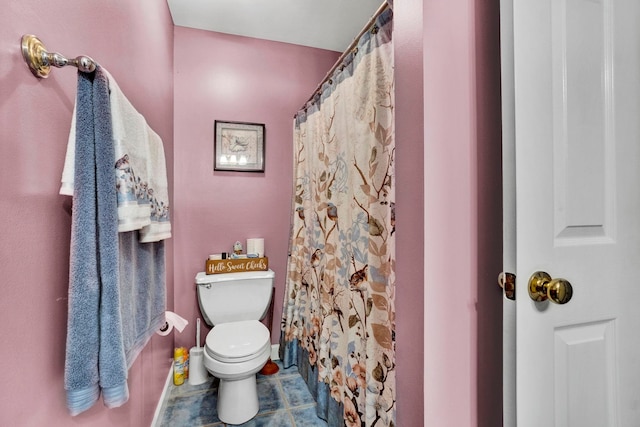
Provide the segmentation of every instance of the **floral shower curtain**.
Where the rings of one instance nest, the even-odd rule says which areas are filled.
[[[290,251],[282,324],[281,357],[286,368],[295,363],[316,399],[318,415],[332,426],[395,426],[395,267],[394,90],[392,24],[392,11],[388,7],[358,42],[357,48],[345,57],[345,61],[323,85],[319,94],[296,115],[294,127],[294,186]]]

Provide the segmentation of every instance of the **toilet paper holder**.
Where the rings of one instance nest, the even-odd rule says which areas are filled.
[[[182,332],[189,322],[185,319],[173,312],[169,311],[165,311],[165,320],[164,324],[160,327],[156,333],[162,336],[169,335],[172,331],[174,327],[179,331],[177,332]]]

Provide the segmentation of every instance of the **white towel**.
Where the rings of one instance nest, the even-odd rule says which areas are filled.
[[[115,150],[115,167],[118,202],[119,232],[140,230],[140,242],[160,241],[171,237],[171,230],[165,157],[161,138],[149,127],[145,119],[133,106],[120,89],[115,80],[109,73],[105,73],[109,80],[110,102]],[[73,195],[73,167],[75,155],[75,113],[70,132],[60,194]]]

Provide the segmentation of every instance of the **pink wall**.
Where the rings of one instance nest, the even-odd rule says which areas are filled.
[[[425,177],[426,181],[425,232],[425,268],[427,275],[428,296],[425,300],[425,425],[436,425],[446,420],[445,426],[475,426],[477,421],[476,413],[477,403],[475,395],[477,368],[473,355],[476,350],[476,324],[475,301],[477,289],[477,249],[475,243],[475,181],[476,167],[474,71],[472,13],[472,0],[451,1],[433,0],[425,3],[425,94]]]
[[[424,172],[424,125],[423,88],[425,84],[423,73],[423,40],[422,0],[395,1],[394,12],[394,42],[396,117],[396,226],[397,250],[396,273],[396,342],[397,426],[423,426],[424,409],[423,376],[425,368],[423,348],[424,298],[426,285],[424,279],[424,241],[421,237],[424,233]]]
[[[229,251],[237,239],[245,245],[247,237],[265,237],[265,253],[269,258],[269,267],[276,272],[276,289],[272,341],[278,343],[284,288],[289,233],[292,180],[292,124],[294,115],[337,59],[339,53],[274,42],[191,29],[175,27],[175,80],[174,84],[175,116],[175,246],[175,309],[182,316],[190,320],[190,324],[184,332],[176,337],[177,345],[194,346],[195,319],[201,316],[198,306],[194,279],[197,272],[202,271],[208,254]],[[213,141],[215,120],[222,120],[264,123],[266,128],[266,173],[213,172]],[[202,331],[202,339],[209,328]]]
[[[502,291],[497,285],[497,276],[502,269],[502,174],[500,66],[500,19],[499,0],[477,2],[474,9],[473,25],[475,29],[475,43],[473,50],[475,57],[475,83],[476,91],[475,104],[477,147],[477,170],[475,186],[471,190],[477,193],[476,216],[477,238],[475,245],[478,253],[476,305],[477,321],[477,338],[475,354],[471,353],[477,368],[477,380],[476,389],[471,391],[477,396],[477,427],[490,427],[502,425]]]
[[[132,102],[147,118],[150,124],[163,138],[169,166],[173,157],[172,76],[172,41],[173,27],[166,3],[149,0],[133,2],[122,0],[96,3],[78,0],[25,1],[4,2],[0,19],[0,154],[4,164],[0,171],[0,278],[0,320],[3,326],[0,365],[4,367],[4,377],[0,397],[0,425],[45,426],[107,426],[111,425],[134,426],[149,425],[169,368],[170,338],[154,337],[131,369],[129,383],[131,395],[129,402],[121,408],[107,411],[100,402],[86,413],[73,418],[67,414],[63,380],[66,331],[70,220],[70,200],[58,192],[69,127],[75,95],[76,73],[74,68],[54,69],[47,80],[37,80],[28,70],[22,59],[19,42],[23,33],[34,33],[41,38],[49,50],[58,51],[70,56],[89,54],[111,71]],[[170,305],[173,297],[170,249],[168,285]]]
[[[236,240],[264,236],[271,266],[277,273],[277,294],[272,342],[276,343],[283,295],[291,192],[292,116],[338,57],[338,53],[173,27],[165,3],[117,1],[98,6],[77,0],[29,1],[7,3],[0,20],[0,133],[0,159],[10,159],[0,173],[3,189],[0,195],[0,260],[3,296],[0,301],[5,346],[1,361],[8,369],[8,385],[0,393],[0,424],[45,425],[148,425],[169,367],[172,339],[155,337],[130,371],[131,400],[125,407],[108,411],[99,406],[76,418],[68,417],[64,404],[63,375],[70,216],[68,200],[57,193],[75,90],[75,70],[54,70],[49,80],[38,81],[26,70],[17,47],[22,33],[32,32],[40,36],[51,50],[92,55],[109,69],[130,98],[164,140],[174,200],[174,238],[170,240],[168,262],[168,306],[192,321],[199,315],[193,280],[208,253],[226,250]],[[406,0],[395,4],[398,222],[397,359],[398,425],[461,426],[500,425],[500,296],[494,281],[500,268],[499,77],[497,0]],[[267,158],[265,174],[212,172],[213,121],[217,119],[266,123]],[[176,336],[176,345],[193,345],[193,321],[186,331]],[[39,279],[33,281],[29,272],[35,260]],[[424,323],[424,338],[417,332]]]
[[[501,426],[501,293],[495,282],[501,267],[501,184],[499,30],[499,1],[474,0],[426,0],[424,4],[424,34],[425,222],[425,392],[425,426]]]

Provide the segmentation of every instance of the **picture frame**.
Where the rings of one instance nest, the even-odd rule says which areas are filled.
[[[215,120],[214,125],[214,171],[257,172],[265,172],[265,124],[256,123],[225,121]]]

